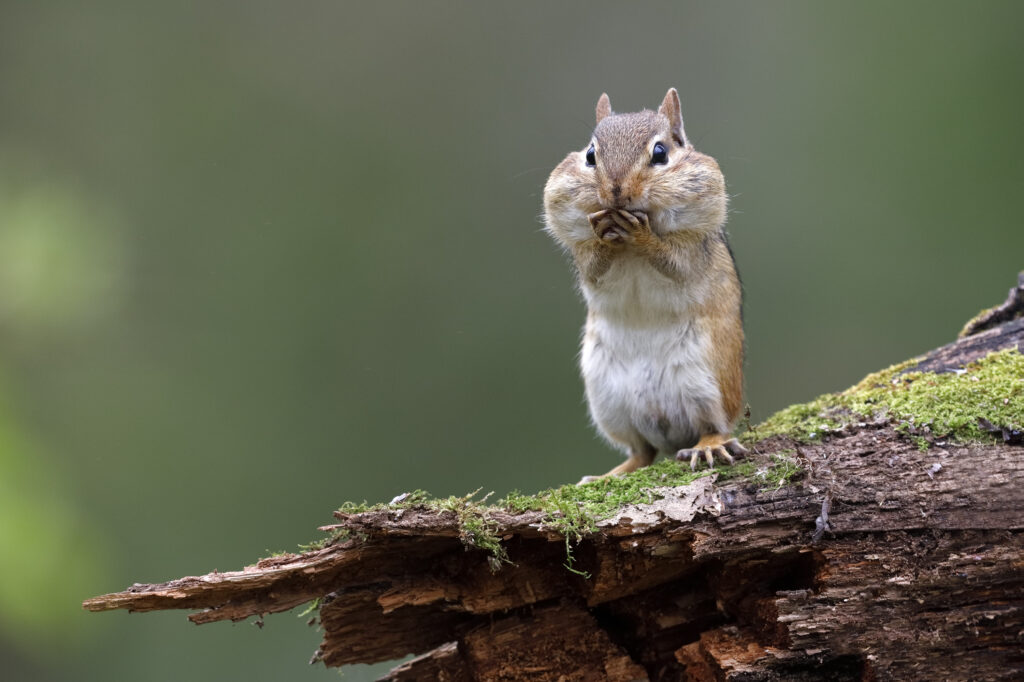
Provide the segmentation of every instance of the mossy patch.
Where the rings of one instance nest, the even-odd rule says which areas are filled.
[[[610,477],[576,485],[565,485],[528,496],[515,491],[499,503],[509,512],[541,511],[545,513],[545,525],[575,542],[595,530],[597,522],[610,517],[622,506],[654,502],[657,494],[651,488],[684,486],[717,470],[700,470],[695,472],[671,459],[665,459],[621,477]],[[738,467],[717,468],[719,474]],[[753,470],[751,463],[743,462],[739,466]]]
[[[789,449],[771,455],[768,464],[757,469],[751,477],[756,482],[761,484],[762,489],[778,490],[800,478],[803,474],[803,469],[800,465],[795,455],[795,450]]]
[[[1014,348],[992,353],[959,371],[939,374],[927,372],[904,372],[918,362],[911,360],[870,375],[856,385],[843,392],[821,396],[813,401],[784,409],[750,430],[744,439],[756,442],[775,436],[784,436],[803,443],[816,441],[849,423],[880,418],[893,422],[898,430],[912,437],[923,447],[936,438],[948,438],[961,442],[990,442],[995,438],[981,427],[983,421],[1005,428],[1020,430],[1024,421],[1024,356]]]
[[[451,512],[455,514],[459,524],[460,539],[466,546],[489,551],[492,568],[496,569],[509,560],[497,534],[498,526],[492,518],[493,512],[502,510],[500,506],[490,506],[485,503],[491,492],[478,499],[473,499],[479,494],[480,489],[463,496],[451,496],[443,498],[435,498],[425,491],[417,490],[399,495],[389,503],[370,505],[365,502],[359,503],[346,502],[338,510],[343,513],[350,514],[389,510],[394,511],[403,509],[422,508],[440,512]],[[337,538],[331,537],[320,543],[320,547],[330,544]],[[339,537],[346,538],[343,528]]]
[[[778,454],[760,465],[751,460],[743,460],[734,465],[694,471],[672,459],[666,459],[622,477],[612,477],[577,485],[568,484],[529,496],[515,491],[492,505],[485,504],[489,494],[474,500],[479,491],[460,497],[434,498],[422,490],[406,493],[385,504],[347,503],[338,510],[348,514],[413,508],[455,512],[459,522],[461,540],[466,546],[488,551],[492,569],[496,570],[510,560],[498,534],[499,528],[494,518],[497,513],[515,514],[533,511],[543,513],[543,526],[565,537],[568,569],[573,571],[572,545],[596,530],[598,522],[611,517],[624,506],[654,502],[659,496],[656,489],[685,485],[716,472],[719,480],[747,479],[765,488],[778,488],[799,476],[802,472],[788,451]],[[323,547],[347,536],[342,531],[319,542],[304,546],[304,549]]]

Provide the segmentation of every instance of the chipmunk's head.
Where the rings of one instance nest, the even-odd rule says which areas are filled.
[[[667,93],[657,112],[646,110],[636,113],[614,114],[607,94],[601,95],[596,108],[597,124],[591,139],[584,149],[571,153],[552,173],[545,188],[545,205],[548,229],[558,236],[560,221],[578,222],[579,217],[604,209],[613,208],[646,212],[650,217],[652,229],[661,234],[684,229],[707,231],[717,230],[726,218],[726,196],[724,179],[714,159],[695,150],[685,133],[678,93],[673,87]],[[582,225],[563,225],[561,231],[568,231],[582,239],[591,236]]]

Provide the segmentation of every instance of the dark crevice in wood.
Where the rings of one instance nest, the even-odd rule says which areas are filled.
[[[713,592],[707,584],[707,573],[702,571],[685,580],[660,586],[640,594],[603,604],[593,610],[597,622],[608,632],[610,637],[647,670],[652,680],[671,679],[673,675],[681,674],[682,670],[674,655],[679,648],[698,639],[702,632],[724,624],[729,621],[717,606]]]
[[[651,680],[674,679],[686,672],[675,656],[677,650],[699,640],[702,633],[726,626],[743,626],[759,647],[784,647],[788,645],[785,628],[778,625],[774,599],[777,593],[789,591],[813,591],[822,559],[816,552],[760,553],[728,562],[708,561],[683,579],[601,605],[593,610],[598,623],[608,632],[611,638],[647,669]]]

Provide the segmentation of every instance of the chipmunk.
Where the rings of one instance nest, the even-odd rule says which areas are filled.
[[[741,311],[742,288],[724,229],[727,199],[723,176],[715,159],[695,150],[684,129],[678,92],[672,87],[657,110],[615,115],[605,93],[596,104],[596,127],[586,148],[570,153],[551,173],[544,190],[545,226],[550,235],[571,254],[588,311],[582,340],[581,367],[590,414],[601,435],[628,454],[628,459],[603,476],[623,474],[651,464],[659,451],[672,454],[696,468],[701,454],[711,468],[716,456],[729,463],[748,452],[730,433],[742,409],[742,371],[744,342]]]

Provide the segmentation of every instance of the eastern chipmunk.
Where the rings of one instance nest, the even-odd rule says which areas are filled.
[[[748,452],[730,433],[742,409],[743,332],[741,310],[741,286],[724,229],[727,199],[724,180],[716,160],[695,150],[684,131],[678,92],[670,88],[657,112],[615,114],[605,93],[596,106],[596,128],[586,148],[570,153],[552,172],[544,188],[545,228],[572,256],[588,311],[582,344],[581,367],[591,416],[602,436],[628,453],[628,459],[604,476],[626,473],[651,464],[659,450],[696,465],[701,455],[711,467],[716,456],[728,462]]]

